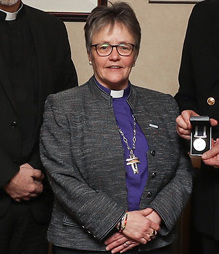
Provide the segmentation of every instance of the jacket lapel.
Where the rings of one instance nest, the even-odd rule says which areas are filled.
[[[138,123],[141,127],[144,134],[147,140],[149,145],[149,149],[155,149],[151,146],[154,144],[153,140],[156,140],[156,136],[159,129],[158,123],[156,115],[151,108],[152,107],[154,102],[152,101],[150,96],[144,100],[148,102],[144,105],[138,103],[138,97],[137,97],[135,89],[132,89],[133,96],[130,97],[129,102]]]

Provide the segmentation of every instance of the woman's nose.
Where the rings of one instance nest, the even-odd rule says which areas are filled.
[[[119,59],[120,57],[119,53],[118,52],[116,47],[113,47],[112,51],[110,55],[110,59],[115,60]]]

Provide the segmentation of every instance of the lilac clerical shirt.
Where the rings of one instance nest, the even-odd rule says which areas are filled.
[[[137,122],[136,123],[136,147],[134,151],[135,156],[139,158],[140,162],[136,165],[138,165],[139,174],[134,174],[131,165],[127,165],[126,159],[130,158],[129,151],[126,145],[123,140],[121,135],[121,140],[124,151],[124,160],[126,171],[126,182],[128,195],[128,199],[129,211],[138,210],[142,194],[147,180],[148,174],[148,167],[147,158],[148,144],[146,138]],[[125,90],[119,91],[112,90],[108,89],[97,82],[98,86],[104,91],[112,96],[113,100],[113,107],[116,120],[119,127],[123,132],[128,141],[129,147],[132,148],[133,146],[133,135],[134,121],[132,115],[132,111],[127,101],[130,91],[130,84]]]

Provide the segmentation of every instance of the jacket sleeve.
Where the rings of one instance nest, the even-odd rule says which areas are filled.
[[[178,113],[178,110],[176,110],[176,102],[169,104],[169,112],[175,112],[169,120],[169,139],[171,139],[172,145],[174,148],[174,152],[170,154],[172,162],[175,162],[171,166],[170,172],[167,172],[168,169],[162,168],[166,175],[163,181],[164,184],[161,189],[152,201],[149,206],[155,210],[162,217],[162,223],[161,230],[158,232],[163,235],[167,235],[175,226],[179,217],[183,210],[190,196],[192,189],[192,167],[190,159],[187,153],[181,147],[180,140],[176,132],[175,127],[175,119]],[[166,176],[171,172],[176,172],[170,177]],[[164,155],[159,156],[164,158],[166,158],[165,151]],[[162,158],[159,159],[162,161]]]
[[[71,150],[71,142],[74,142],[74,138],[71,132],[71,127],[65,114],[65,110],[61,108],[63,103],[56,103],[55,95],[50,95],[46,103],[44,117],[44,122],[41,131],[41,143],[40,148],[42,161],[45,168],[53,191],[57,200],[68,213],[71,218],[76,221],[96,238],[102,240],[115,226],[123,215],[125,210],[107,195],[101,191],[91,188],[88,183],[84,180],[77,167],[77,163],[74,159],[74,155]]]
[[[55,19],[55,20],[54,24],[58,32],[57,31],[58,35],[57,41],[53,44],[56,45],[56,50],[57,50],[63,53],[59,55],[58,54],[59,57],[55,57],[60,60],[58,60],[58,66],[60,73],[57,71],[59,74],[56,81],[55,79],[51,85],[51,89],[50,93],[54,93],[57,92],[77,86],[78,86],[78,80],[76,70],[73,62],[71,58],[71,52],[66,28],[63,22],[59,20]],[[41,163],[39,148],[39,141],[37,138],[35,145],[28,162],[34,168],[43,170],[42,161]],[[48,75],[52,75],[55,76],[56,73],[53,72]],[[49,84],[45,83],[45,87]],[[60,55],[62,56],[61,58]]]
[[[7,182],[9,182],[12,177],[17,173],[19,169],[19,165],[14,162],[6,152],[0,147],[1,166],[2,168],[0,178],[0,188],[4,188],[3,187]]]

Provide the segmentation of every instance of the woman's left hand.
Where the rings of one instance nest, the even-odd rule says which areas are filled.
[[[140,244],[140,243],[131,239],[130,239],[123,234],[118,232],[113,235],[105,241],[107,251],[111,251],[111,253],[121,253],[125,252],[130,249],[131,249]]]
[[[140,244],[139,242],[129,238],[122,233],[116,233],[113,235],[105,241],[107,251],[111,251],[111,253],[118,253],[118,252],[122,253],[135,247],[139,245]],[[158,224],[159,226],[161,222],[161,219],[159,215],[153,210],[150,208],[148,208],[144,211],[147,211],[147,215],[145,217]],[[147,241],[151,241],[156,236],[157,232],[155,231],[156,234],[155,235],[151,235]]]

